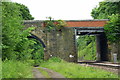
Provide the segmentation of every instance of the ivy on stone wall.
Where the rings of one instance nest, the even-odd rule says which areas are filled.
[[[61,31],[62,28],[67,25],[65,21],[61,20],[54,20],[50,17],[47,18],[50,19],[45,21],[44,20],[45,26],[48,32],[49,31],[54,30]]]

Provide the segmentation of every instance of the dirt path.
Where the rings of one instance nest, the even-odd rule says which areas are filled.
[[[50,77],[51,75],[51,78],[65,78],[65,77],[57,72],[55,72],[52,70],[45,68],[39,67],[41,68],[47,72]]]
[[[45,78],[44,74],[43,76],[42,74],[37,68],[33,68],[33,76],[36,78]]]
[[[61,80],[69,80],[67,79],[62,75],[57,72],[54,71],[46,68],[40,67],[36,67],[34,68],[33,69],[33,73],[35,78],[43,78],[41,79],[44,80],[58,80],[58,78]],[[44,75],[46,74],[43,74],[43,72],[48,74]],[[48,77],[45,76],[48,75]],[[40,79],[36,79],[38,80]],[[42,70],[42,71],[41,72],[41,70]]]

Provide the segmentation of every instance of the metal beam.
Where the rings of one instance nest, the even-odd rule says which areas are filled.
[[[83,32],[104,32],[104,30],[77,30],[78,33]]]

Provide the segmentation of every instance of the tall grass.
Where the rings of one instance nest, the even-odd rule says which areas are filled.
[[[32,72],[32,68],[29,64],[25,62],[17,61],[13,60],[15,61],[11,60],[7,60],[3,62],[2,65],[2,78],[32,78],[33,77]]]
[[[118,78],[118,76],[110,72],[104,71],[106,70],[98,69],[93,67],[89,67],[85,66],[87,67],[82,66],[78,65],[80,64],[70,63],[63,61],[57,60],[60,62],[56,62],[54,61],[55,59],[52,60],[51,58],[48,62],[45,62],[40,65],[43,67],[45,67],[53,70],[60,73],[66,77],[67,78]]]

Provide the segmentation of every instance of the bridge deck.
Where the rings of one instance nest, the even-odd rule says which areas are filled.
[[[103,26],[107,23],[108,19],[99,20],[96,19],[92,20],[67,20],[69,21],[65,20],[67,24],[66,28],[67,27],[105,27]]]
[[[107,19],[95,19],[91,20],[64,20],[67,24],[68,25],[64,27],[104,27],[104,25],[108,22],[106,21],[110,21]],[[46,20],[26,20],[25,19],[24,24],[28,23],[32,24],[30,23],[39,23],[43,25],[44,25],[44,21]]]

